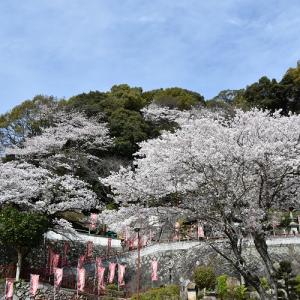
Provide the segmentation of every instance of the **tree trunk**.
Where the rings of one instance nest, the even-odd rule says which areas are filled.
[[[268,249],[266,242],[265,235],[262,233],[255,233],[257,234],[253,234],[253,236],[255,247],[263,261],[266,270],[269,283],[272,290],[272,294],[270,299],[277,299],[278,295],[278,290],[277,281],[275,275],[275,270],[273,266],[273,264],[269,256]]]
[[[16,281],[19,281],[20,277],[21,268],[22,264],[22,260],[23,256],[21,251],[19,250],[21,249],[17,249],[17,255],[18,259],[17,261],[16,276]]]

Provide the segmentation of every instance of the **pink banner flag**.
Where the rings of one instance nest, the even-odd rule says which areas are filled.
[[[15,279],[11,278],[7,278],[6,280],[5,291],[5,299],[12,299],[13,297],[13,288]]]
[[[85,255],[81,255],[78,260],[78,268],[81,269],[83,267],[85,259]]]
[[[98,293],[100,293],[100,291],[105,289],[104,277],[105,269],[104,267],[99,266],[97,269],[97,273],[98,289]]]
[[[158,264],[157,260],[153,259],[155,260],[152,260],[151,265],[152,270],[151,275],[151,280],[153,281],[157,281],[158,279],[157,271],[158,269]]]
[[[30,294],[32,297],[36,297],[34,296],[36,295],[39,284],[39,275],[33,274],[31,274],[30,277]]]
[[[85,280],[86,270],[83,268],[77,268],[77,288],[78,290],[83,292],[84,290],[85,284]]]
[[[93,253],[93,249],[94,245],[92,241],[88,241],[87,243],[86,250],[86,257],[90,258],[91,256],[92,258]]]
[[[54,284],[55,288],[59,288],[61,284],[63,276],[63,269],[61,268],[55,268],[54,271]]]
[[[198,238],[204,238],[205,236],[203,227],[200,225],[198,225],[197,234]]]
[[[109,283],[113,283],[115,274],[116,263],[109,263]]]
[[[48,248],[48,262],[49,274],[53,274],[53,258],[55,254],[55,253],[50,245]]]
[[[59,254],[55,254],[53,255],[52,270],[53,270],[58,267],[59,262],[59,258],[60,258]]]
[[[125,270],[126,266],[124,265],[119,264],[118,267],[118,282],[119,286],[124,286],[125,284],[124,280]]]
[[[98,268],[102,266],[102,261],[101,257],[96,257],[96,268],[98,271]]]
[[[93,212],[90,216],[90,221],[89,219],[90,226],[90,230],[95,230],[96,228],[97,223],[98,215],[94,213]]]
[[[64,249],[62,261],[62,265],[64,266],[68,265],[67,255],[70,249],[70,244],[68,242],[64,242]]]

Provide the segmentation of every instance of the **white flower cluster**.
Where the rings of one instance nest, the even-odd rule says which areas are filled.
[[[71,175],[59,176],[43,168],[36,167],[28,163],[13,161],[14,162],[0,163],[0,205],[11,203],[15,204],[24,209],[32,210],[46,213],[52,215],[58,212],[77,209],[79,210],[88,209],[96,206],[97,201],[96,194],[92,192],[88,185],[81,180]]]

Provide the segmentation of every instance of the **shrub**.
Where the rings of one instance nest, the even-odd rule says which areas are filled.
[[[245,300],[247,295],[247,288],[243,285],[239,285],[234,288],[234,299],[239,300]]]
[[[178,286],[174,285],[168,285],[168,286],[157,288],[153,288],[144,293],[140,294],[140,300],[157,300],[168,299],[173,300],[177,299],[179,300],[180,290]],[[134,300],[138,299],[137,298],[137,295],[133,295],[131,299]]]
[[[228,294],[228,287],[227,282],[228,276],[224,274],[218,277],[217,278],[217,293],[221,300],[225,299],[225,298]]]
[[[215,287],[216,283],[216,276],[212,268],[205,266],[198,266],[194,271],[193,278],[197,287],[197,288],[201,290],[205,288],[209,289],[213,289]]]

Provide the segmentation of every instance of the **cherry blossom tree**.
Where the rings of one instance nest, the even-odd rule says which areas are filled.
[[[165,132],[159,138],[140,143],[141,149],[137,152],[133,167],[121,169],[107,178],[99,180],[112,188],[115,200],[123,204],[142,202],[146,205],[154,199],[159,203],[166,203],[162,200],[169,195],[176,195],[178,206],[189,210],[212,227],[222,232],[227,239],[222,245],[211,243],[212,248],[229,261],[232,265],[259,293],[262,299],[275,299],[277,295],[276,271],[267,246],[266,240],[272,221],[272,211],[299,206],[299,193],[300,185],[299,176],[300,154],[299,136],[300,130],[300,116],[294,115],[287,117],[280,116],[279,112],[272,114],[254,109],[248,112],[236,111],[234,118],[227,118],[218,114],[211,114],[186,119],[180,122],[181,127],[173,133]],[[247,242],[253,243],[262,261],[266,275],[273,292],[272,296],[267,294],[260,284],[259,276],[248,263],[243,251]]]
[[[19,156],[43,156],[57,153],[67,147],[68,147],[68,143],[80,149],[98,149],[96,150],[105,149],[112,144],[112,140],[109,136],[109,132],[106,123],[101,122],[96,118],[88,118],[79,112],[62,110],[58,111],[53,109],[45,108],[45,111],[40,116],[41,120],[46,120],[45,123],[52,125],[41,128],[41,134],[31,137],[26,138],[21,146],[19,145],[6,149],[6,155],[13,154]]]
[[[59,176],[41,167],[37,167],[26,162],[12,161],[13,162],[0,163],[0,213],[2,217],[1,222],[2,231],[0,238],[3,242],[14,246],[18,255],[16,278],[19,279],[20,271],[24,254],[33,246],[36,246],[38,242],[42,239],[42,234],[50,227],[57,231],[71,231],[71,224],[65,220],[59,218],[61,213],[68,210],[88,210],[99,205],[96,195],[85,182],[73,176],[69,175]],[[8,207],[13,207],[15,210],[7,209]]]
[[[26,210],[45,213],[51,216],[67,210],[87,210],[98,205],[96,194],[92,192],[88,184],[73,176],[69,175],[59,176],[43,168],[35,166],[26,162],[12,161],[13,162],[0,163],[0,207],[6,204],[14,204],[22,210]]]

